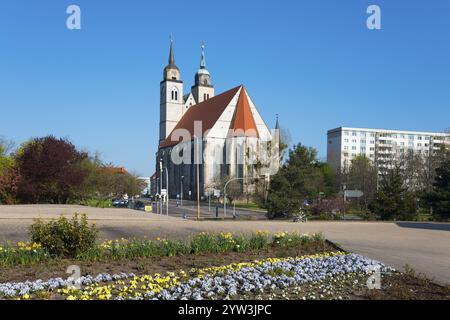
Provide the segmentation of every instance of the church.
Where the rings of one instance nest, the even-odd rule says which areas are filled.
[[[206,67],[205,47],[202,43],[200,65],[194,77],[194,84],[189,91],[185,90],[180,70],[175,63],[174,45],[171,39],[168,63],[163,72],[163,79],[160,83],[160,114],[158,150],[156,154],[156,171],[153,177],[156,194],[168,193],[170,198],[196,199],[198,189],[201,197],[215,189],[219,179],[238,179],[242,186],[251,186],[256,178],[268,179],[279,169],[279,134],[278,117],[274,131],[270,130],[255,106],[244,85],[237,86],[216,96],[210,73]]]

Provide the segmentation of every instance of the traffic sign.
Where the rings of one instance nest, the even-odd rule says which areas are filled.
[[[348,198],[359,198],[363,196],[365,194],[361,191],[359,190],[345,190],[345,196]]]

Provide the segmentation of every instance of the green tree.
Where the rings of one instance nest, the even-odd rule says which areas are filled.
[[[312,201],[318,199],[321,194],[331,190],[334,184],[334,177],[332,179],[329,168],[317,160],[317,152],[315,149],[298,144],[290,150],[288,159],[280,169],[277,174],[272,177],[270,184],[267,202],[269,217],[274,217],[281,214],[287,214],[289,217],[298,212],[304,204],[305,200]]]
[[[377,214],[379,214],[382,220],[414,220],[416,217],[416,205],[413,193],[409,192],[405,185],[400,167],[395,167],[387,172],[383,177],[381,182],[379,191],[378,191],[374,200],[370,206],[371,211]]]
[[[20,177],[15,167],[14,158],[8,153],[13,150],[14,143],[1,137],[0,138],[0,204],[14,204],[16,201],[17,187]]]
[[[8,154],[11,150],[13,147],[13,142],[0,137],[0,175],[7,170],[10,169],[14,167],[14,159]]]
[[[432,191],[427,194],[426,199],[429,204],[433,209],[433,214],[437,220],[450,219],[450,160],[445,160],[436,170],[435,183],[434,181]]]

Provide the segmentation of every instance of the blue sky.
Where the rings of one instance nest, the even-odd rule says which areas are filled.
[[[276,113],[280,114],[280,124],[290,132],[292,143],[300,142],[318,149],[321,157],[326,156],[326,130],[341,126],[349,126],[428,131],[442,131],[450,127],[450,0],[417,1],[347,0],[212,1],[84,0],[48,0],[42,1],[0,0],[0,134],[19,143],[33,137],[50,134],[68,138],[81,148],[91,151],[100,151],[106,160],[146,175],[153,173],[158,134],[159,112],[159,84],[168,55],[169,35],[173,33],[175,40],[175,57],[186,87],[190,87],[199,62],[201,41],[205,41],[207,65],[218,93],[243,83],[268,124],[273,127]],[[66,28],[66,7],[71,4],[80,5],[82,13],[82,30],[70,31]],[[382,12],[382,30],[372,31],[366,28],[366,9],[371,4],[380,5]]]

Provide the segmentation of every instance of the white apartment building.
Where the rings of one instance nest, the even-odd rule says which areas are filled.
[[[426,156],[439,149],[444,144],[450,145],[450,133],[444,133],[422,132],[361,128],[342,127],[330,130],[327,132],[327,162],[336,172],[343,171],[350,167],[352,159],[359,155],[364,155],[375,163],[381,172],[392,164],[392,161],[401,156],[412,153]]]

